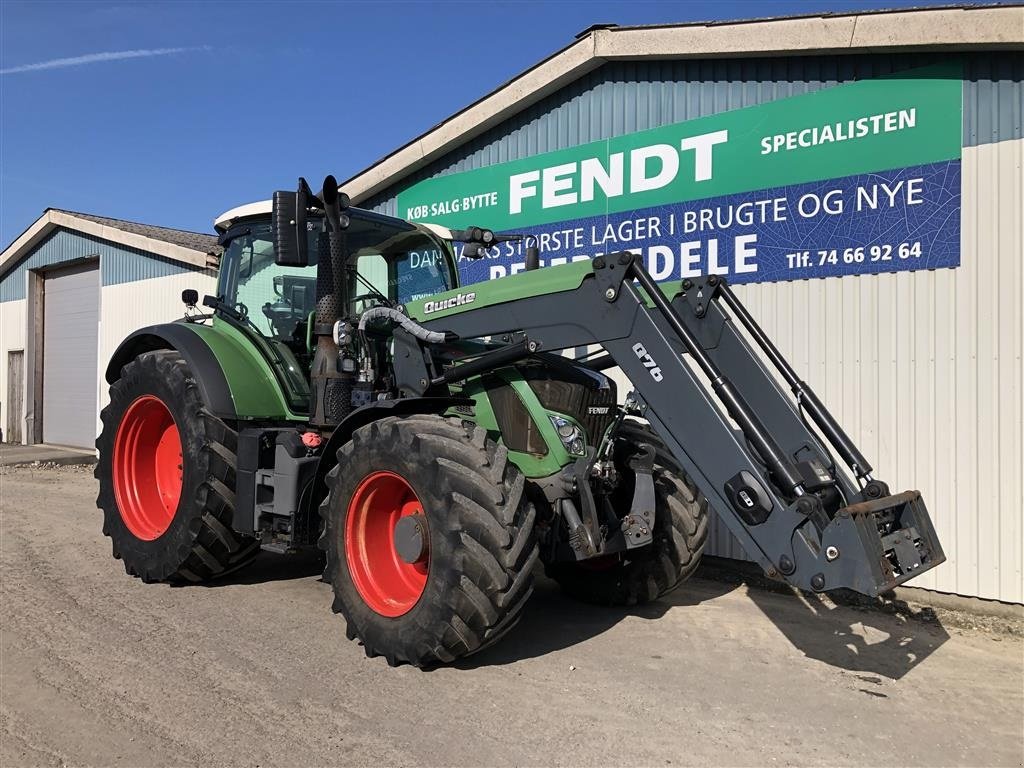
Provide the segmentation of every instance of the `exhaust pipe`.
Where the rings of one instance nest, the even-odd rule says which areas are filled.
[[[338,191],[337,181],[331,174],[325,178],[320,196],[325,211],[326,237],[321,235],[318,244],[316,311],[313,332],[317,340],[311,371],[311,392],[310,425],[327,431],[342,421],[352,409],[351,400],[352,386],[356,378],[355,361],[343,356],[333,337],[333,329],[336,322],[348,317],[348,278],[346,266],[346,241],[345,232],[350,222],[349,218],[342,210],[350,205],[348,196]]]

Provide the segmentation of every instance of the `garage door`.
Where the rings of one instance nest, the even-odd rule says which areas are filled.
[[[98,266],[95,262],[45,274],[44,282],[43,371],[43,440],[47,443],[90,448],[94,447],[97,418],[97,384],[98,330],[100,288]]]

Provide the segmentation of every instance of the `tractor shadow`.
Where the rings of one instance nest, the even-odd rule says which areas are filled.
[[[644,605],[627,607],[598,606],[577,601],[563,594],[557,583],[536,572],[534,591],[517,626],[493,646],[453,664],[456,669],[471,670],[482,667],[505,665],[542,656],[580,644],[607,631],[629,616],[656,621],[672,608],[694,606],[732,591],[736,585],[701,579],[694,579],[670,595]]]
[[[874,600],[852,593],[813,594],[801,592],[767,579],[752,565],[730,560],[724,566],[714,558],[708,558],[693,580],[671,594],[646,605],[627,608],[602,607],[583,604],[563,595],[555,583],[538,574],[534,592],[517,627],[492,647],[454,664],[456,668],[465,670],[509,664],[541,656],[580,644],[605,632],[629,616],[657,620],[671,610],[685,610],[744,588],[745,596],[792,646],[808,658],[861,675],[864,682],[878,684],[880,675],[898,681],[942,646],[950,637],[934,610],[883,597]],[[753,613],[739,616],[734,612],[729,622],[757,623],[760,619]],[[747,614],[747,609],[737,606],[733,610]],[[869,689],[871,695],[885,696]]]
[[[302,551],[284,556],[264,551],[256,556],[251,563],[240,569],[224,576],[195,586],[210,588],[243,585],[253,585],[265,583],[309,578],[314,576],[319,577],[323,574],[325,560],[323,554],[318,551]]]
[[[870,599],[851,593],[814,594],[801,592],[766,578],[754,564],[706,556],[694,579],[671,594],[643,606],[609,607],[584,604],[563,595],[557,585],[537,570],[533,594],[517,627],[492,647],[452,665],[463,670],[504,665],[538,657],[581,644],[608,631],[629,616],[655,621],[671,610],[683,610],[713,600],[740,589],[790,644],[811,659],[865,676],[864,681],[873,683],[872,674],[899,680],[941,647],[950,637],[934,610],[889,598]],[[283,557],[264,551],[251,564],[238,571],[202,585],[209,588],[321,577],[323,569],[323,554],[310,551]],[[740,619],[754,623],[760,619],[753,613]]]
[[[841,669],[899,680],[941,647],[950,637],[934,609],[889,597],[870,598],[847,590],[838,590],[825,594],[804,592],[769,579],[754,564],[708,557],[698,573],[706,578],[726,581],[747,587],[747,596],[790,643],[807,657]],[[861,677],[865,682],[878,682],[870,677]]]
[[[931,655],[950,638],[933,609],[926,607],[914,607],[903,601],[881,598],[873,602],[859,595],[834,593],[828,596],[809,593],[781,595],[755,588],[749,592],[751,599],[793,645],[810,658],[856,673],[868,673],[899,680]]]

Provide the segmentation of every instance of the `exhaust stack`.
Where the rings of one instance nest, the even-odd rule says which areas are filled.
[[[350,224],[349,217],[342,211],[349,206],[348,196],[338,192],[337,180],[331,175],[325,177],[320,197],[325,213],[325,232],[321,234],[318,243],[316,310],[313,332],[317,340],[311,372],[311,392],[310,425],[327,430],[341,422],[351,410],[351,392],[356,376],[355,361],[344,356],[333,338],[333,329],[336,322],[348,316],[348,280],[346,260],[346,230]]]

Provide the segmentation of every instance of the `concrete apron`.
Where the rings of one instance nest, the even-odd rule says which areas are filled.
[[[96,452],[93,450],[43,444],[25,445],[16,445],[0,444],[0,466],[18,466],[40,464],[68,465],[96,464]]]

